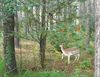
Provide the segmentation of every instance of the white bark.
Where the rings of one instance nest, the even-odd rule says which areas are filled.
[[[100,77],[100,0],[95,0],[95,70],[94,77]]]

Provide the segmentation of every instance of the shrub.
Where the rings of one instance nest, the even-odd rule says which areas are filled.
[[[80,67],[83,69],[86,69],[91,67],[91,62],[88,60],[84,60],[80,63]]]

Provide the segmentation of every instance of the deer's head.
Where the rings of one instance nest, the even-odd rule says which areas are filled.
[[[58,46],[62,48],[64,45],[64,43],[63,43],[60,45]]]

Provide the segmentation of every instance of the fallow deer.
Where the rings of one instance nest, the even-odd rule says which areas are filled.
[[[74,55],[75,57],[75,61],[78,60],[79,60],[80,53],[79,49],[75,48],[64,48],[64,44],[61,44],[60,46],[62,53],[62,60],[64,56],[68,56],[68,65],[70,62],[70,56]]]

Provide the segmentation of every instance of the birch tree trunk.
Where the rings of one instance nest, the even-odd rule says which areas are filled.
[[[94,77],[100,77],[100,0],[95,0],[95,70]]]

